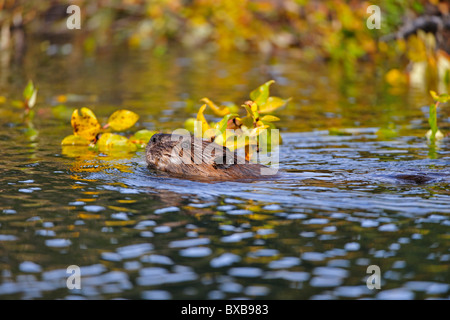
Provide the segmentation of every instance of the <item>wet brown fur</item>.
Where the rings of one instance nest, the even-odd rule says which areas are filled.
[[[146,160],[149,167],[156,170],[163,171],[176,176],[188,178],[205,178],[217,180],[232,180],[251,179],[262,178],[261,169],[266,167],[262,165],[251,163],[238,156],[227,148],[205,140],[191,136],[187,136],[164,134],[155,134],[150,140],[146,148]],[[202,147],[202,152],[194,152]],[[226,163],[227,158],[231,163]]]

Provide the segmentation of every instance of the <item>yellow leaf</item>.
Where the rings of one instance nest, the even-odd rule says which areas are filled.
[[[73,135],[69,135],[62,140],[61,145],[66,146],[89,146],[90,142],[83,137],[81,136]]]
[[[286,105],[291,99],[291,98],[285,100],[278,97],[274,97],[272,96],[267,98],[267,100],[264,104],[259,107],[259,112],[262,113],[269,113],[274,111]]]
[[[79,113],[77,108],[72,114],[71,120],[71,124],[74,130],[74,134],[82,137],[89,141],[94,140],[96,136],[100,131],[101,127],[94,113],[88,108],[82,107]]]
[[[131,127],[138,121],[139,117],[137,114],[131,111],[127,110],[118,110],[111,115],[108,120],[108,124],[113,130],[118,131],[123,131]]]
[[[217,116],[221,116],[222,117],[230,113],[230,112],[229,108],[225,106],[221,106],[219,107],[213,103],[210,99],[206,98],[202,98],[204,99],[199,100],[207,104],[213,111]]]
[[[102,134],[97,143],[97,145],[100,151],[117,150],[121,150],[128,151],[132,152],[137,150],[137,146],[127,139],[127,138],[117,134],[109,133],[105,133],[103,134]]]
[[[201,133],[201,136],[203,136],[203,132],[204,133],[211,128],[210,127],[203,114],[204,110],[205,110],[207,105],[205,103],[199,110],[197,116],[197,121],[200,121],[202,126],[202,132],[197,132],[197,136],[199,137]]]
[[[278,117],[270,115],[266,115],[264,116],[259,120],[263,121],[272,122],[279,121],[280,119]]]

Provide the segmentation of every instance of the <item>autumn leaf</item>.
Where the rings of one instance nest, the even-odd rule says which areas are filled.
[[[265,104],[259,106],[259,112],[262,113],[269,113],[274,111],[284,106],[291,100],[290,98],[285,100],[278,97],[268,97]]]
[[[124,110],[120,110],[116,111],[109,117],[107,126],[114,130],[115,131],[122,131],[126,130],[130,128],[138,121],[139,117],[140,116],[131,111],[122,109]]]
[[[82,137],[89,141],[94,141],[101,128],[101,127],[94,113],[89,108],[83,107],[79,112],[77,108],[72,114],[71,120],[71,124],[73,128],[74,135],[77,135]]]
[[[131,142],[130,140],[125,137],[118,134],[110,133],[105,133],[103,134],[102,134],[97,142],[98,149],[101,151],[116,150],[132,151],[136,151],[137,149],[136,145]]]
[[[74,135],[69,135],[62,140],[61,145],[66,146],[89,146],[90,142],[83,137],[82,136]]]
[[[202,98],[204,99],[199,100],[207,104],[217,116],[221,116],[222,117],[230,113],[230,109],[229,108],[225,106],[221,106],[219,107],[213,103],[210,99],[206,98]]]
[[[199,110],[197,114],[197,121],[200,121],[202,126],[202,131],[201,133],[197,132],[197,136],[200,137],[202,137],[205,132],[210,129],[210,127],[203,114],[207,106],[205,103]]]
[[[278,117],[270,115],[266,115],[264,116],[259,120],[263,121],[270,122],[275,122],[281,120]]]

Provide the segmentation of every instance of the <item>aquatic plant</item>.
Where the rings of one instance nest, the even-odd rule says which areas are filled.
[[[278,117],[268,114],[286,105],[290,99],[283,99],[278,97],[270,96],[270,86],[276,81],[270,80],[257,88],[250,93],[250,99],[243,104],[240,109],[246,111],[245,115],[241,116],[237,113],[239,109],[236,105],[226,106],[218,106],[208,98],[200,99],[204,103],[198,111],[196,119],[190,117],[185,123],[185,128],[195,134],[196,136],[204,138],[226,147],[233,151],[240,148],[245,148],[245,153],[247,160],[250,160],[255,151],[265,153],[271,152],[272,148],[272,129],[276,129],[274,122],[281,120]],[[220,121],[210,124],[205,120],[204,112],[208,105],[215,115],[224,117]],[[201,126],[201,130],[195,127],[195,120]],[[277,143],[281,143],[281,135],[280,137]]]
[[[447,103],[450,99],[450,95],[448,94],[439,94],[439,95],[434,91],[430,91],[430,93],[435,103],[434,104],[430,106],[429,117],[428,122],[429,120],[430,129],[427,133],[426,135],[429,140],[433,143],[437,140],[443,139],[444,135],[439,129],[437,123],[437,110],[438,106],[442,103]]]
[[[32,119],[34,116],[34,111],[33,109],[36,103],[38,90],[34,85],[33,81],[31,80],[30,79],[27,85],[24,89],[22,95],[23,93],[23,100],[15,100],[11,101],[11,104],[16,107],[24,110],[24,116],[28,118],[28,119]]]
[[[106,124],[101,126],[94,113],[91,109],[84,107],[79,110],[77,109],[72,112],[71,123],[73,130],[73,134],[64,138],[61,143],[62,146],[81,146],[93,148],[103,152],[112,151],[121,151],[132,152],[145,147],[152,135],[156,133],[155,131],[141,130],[137,132],[128,138],[120,134],[111,132],[112,131],[118,132],[127,130],[136,124],[139,118],[137,114],[131,111],[125,109],[116,111],[110,116]]]

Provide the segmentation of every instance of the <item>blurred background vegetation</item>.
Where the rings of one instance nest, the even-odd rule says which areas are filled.
[[[10,53],[1,57],[3,65],[19,63],[30,42],[38,43],[40,50],[52,56],[55,52],[88,56],[107,51],[112,47],[128,50],[149,50],[156,56],[164,56],[172,50],[188,50],[231,55],[238,53],[259,53],[263,56],[269,57],[289,51],[290,56],[303,61],[328,62],[341,66],[348,77],[354,75],[359,62],[370,61],[387,69],[385,80],[393,87],[392,92],[408,83],[417,86],[425,86],[441,93],[448,91],[450,63],[448,56],[450,45],[449,1],[431,0],[385,0],[373,1],[349,0],[138,0],[102,0],[46,1],[0,0],[0,51]],[[81,30],[70,30],[65,26],[69,14],[65,11],[71,3],[81,7]],[[365,25],[369,15],[367,8],[374,4],[381,8],[381,29],[370,29]]]
[[[26,41],[31,38],[46,39],[50,41],[58,39],[76,38],[75,44],[82,46],[88,54],[112,46],[123,45],[133,48],[152,48],[156,54],[164,54],[172,45],[205,50],[232,52],[236,50],[243,51],[259,51],[267,53],[288,48],[300,49],[298,55],[302,57],[341,60],[351,63],[353,59],[370,58],[380,50],[378,41],[381,37],[397,31],[399,26],[407,23],[424,14],[442,16],[448,16],[449,5],[447,1],[431,0],[381,0],[377,1],[343,0],[152,0],[100,0],[48,1],[0,0],[1,50],[14,46],[20,51]],[[76,32],[66,29],[67,7],[72,4],[78,5],[81,9],[82,24],[81,29]],[[382,12],[382,28],[370,30],[366,27],[366,21],[369,16],[366,9],[373,4],[379,5]]]

